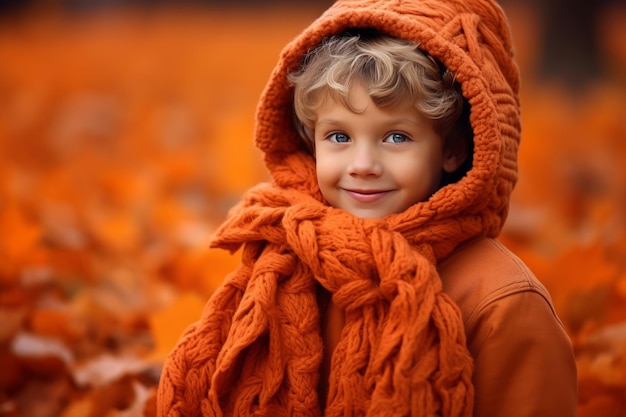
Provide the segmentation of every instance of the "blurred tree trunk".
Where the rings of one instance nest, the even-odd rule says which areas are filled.
[[[604,71],[597,30],[601,13],[609,4],[622,2],[625,0],[501,0],[502,5],[506,8],[506,4],[520,2],[532,5],[538,13],[542,29],[538,65],[536,69],[536,75],[541,79],[560,82],[574,89],[580,89],[602,76]]]

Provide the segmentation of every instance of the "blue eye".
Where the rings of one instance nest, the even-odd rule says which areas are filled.
[[[328,139],[333,142],[340,143],[345,143],[350,141],[350,139],[348,135],[344,133],[338,132],[337,132],[329,135],[328,134]]]
[[[411,139],[406,135],[401,133],[395,132],[390,134],[384,139],[384,142],[389,143],[401,143],[409,141]]]

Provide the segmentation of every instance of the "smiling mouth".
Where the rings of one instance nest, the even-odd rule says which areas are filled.
[[[365,203],[374,202],[381,199],[391,191],[367,190],[353,190],[345,189],[346,193],[354,199],[359,202]]]

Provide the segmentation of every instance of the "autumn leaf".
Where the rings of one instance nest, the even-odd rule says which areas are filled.
[[[162,311],[153,313],[149,319],[154,339],[155,348],[150,358],[154,360],[163,360],[173,348],[186,327],[199,319],[205,304],[205,300],[192,293],[183,293],[167,308]]]

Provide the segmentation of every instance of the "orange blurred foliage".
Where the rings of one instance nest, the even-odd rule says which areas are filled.
[[[0,22],[0,267],[0,415],[20,417],[146,416],[154,414],[154,395],[162,360],[187,324],[199,316],[205,300],[237,262],[237,256],[207,248],[210,235],[244,190],[267,176],[251,141],[256,101],[283,45],[320,12],[300,7],[290,9],[283,5],[280,9],[115,10],[72,17],[58,12],[33,13]],[[624,14],[612,13],[604,26],[604,46],[613,77],[581,93],[536,81],[531,75],[538,40],[532,10],[517,7],[510,14],[523,74],[523,141],[520,153],[520,179],[502,239],[523,258],[548,287],[575,347],[580,374],[580,417],[626,415],[626,110]]]

